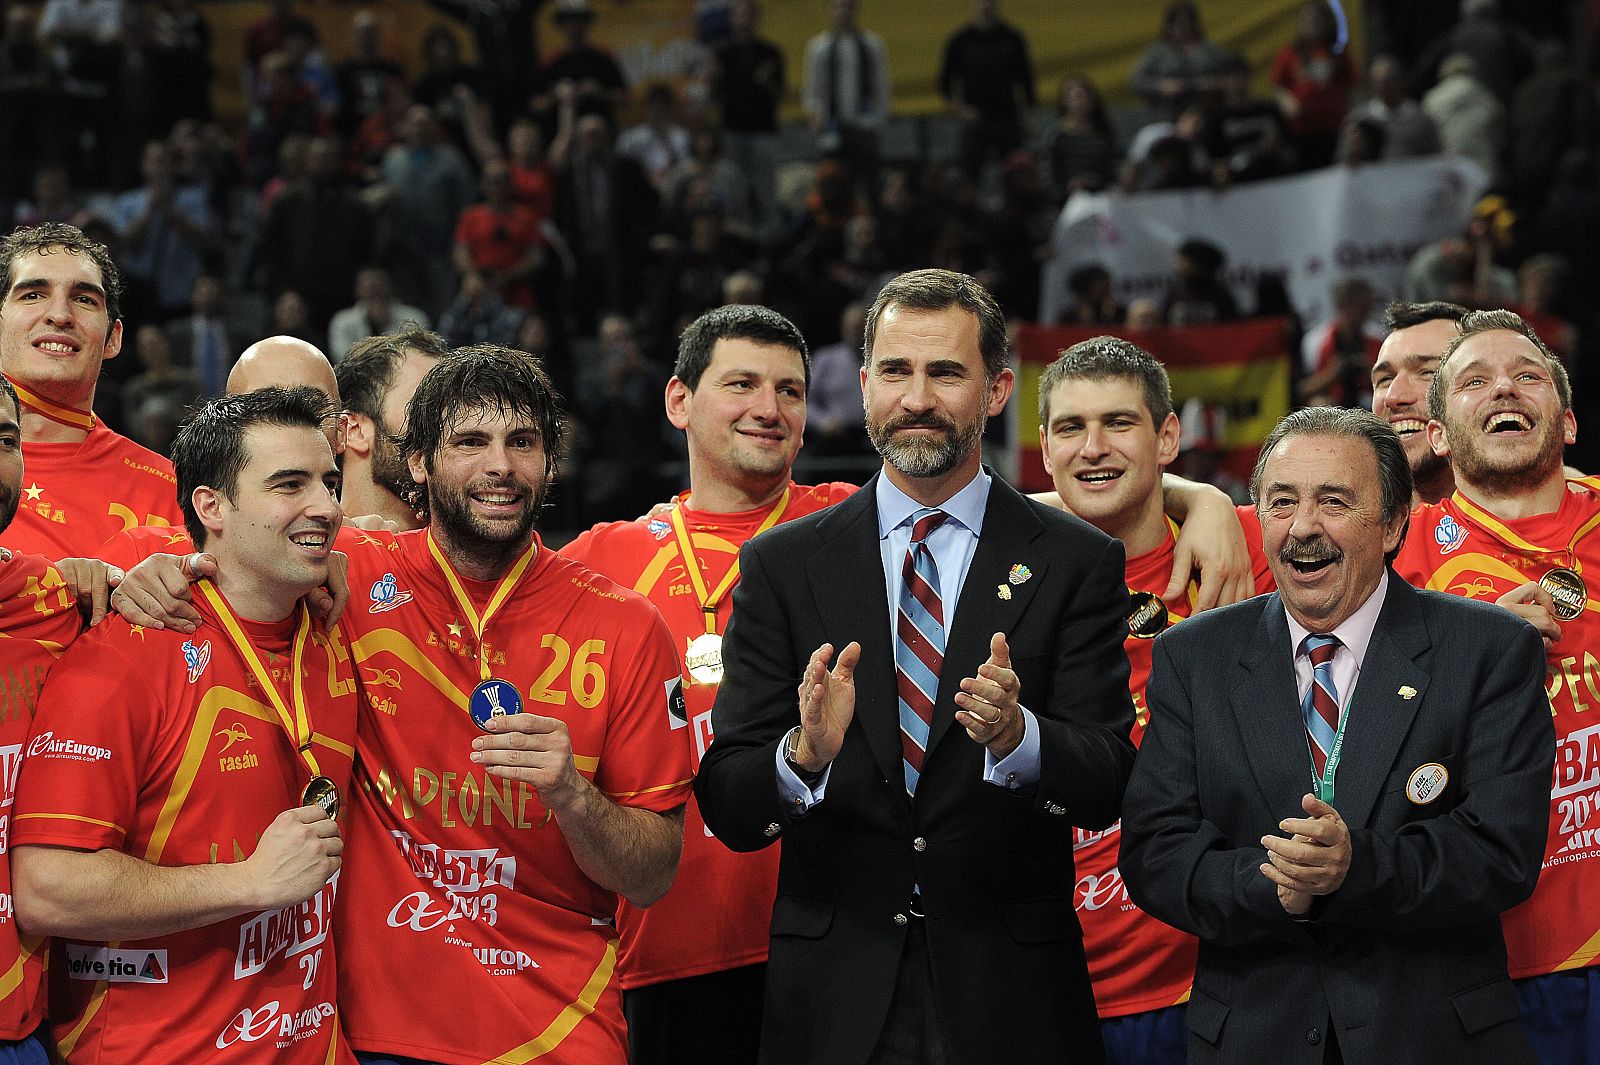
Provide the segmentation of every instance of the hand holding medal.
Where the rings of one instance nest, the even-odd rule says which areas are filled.
[[[470,761],[484,767],[491,776],[528,783],[538,792],[541,801],[547,809],[558,813],[575,805],[582,796],[586,783],[576,770],[567,724],[559,719],[531,713],[515,713],[488,717],[479,725],[487,734],[474,738]]]

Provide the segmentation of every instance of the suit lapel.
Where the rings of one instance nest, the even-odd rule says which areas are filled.
[[[836,653],[852,640],[859,642],[863,650],[855,678],[857,697],[855,718],[886,778],[899,781],[903,773],[893,650],[891,643],[886,581],[879,547],[875,479],[835,507],[818,523],[818,532],[829,545],[824,551],[812,554],[807,564],[809,582],[818,616],[824,619]]]
[[[983,528],[957,604],[951,629],[947,636],[945,658],[931,724],[928,749],[931,753],[951,727],[957,707],[954,698],[964,678],[976,675],[977,667],[988,659],[990,641],[995,631],[1009,635],[1025,613],[1037,588],[1047,579],[1047,563],[1032,545],[1044,528],[1020,495],[995,476],[986,505]],[[1017,563],[1028,567],[1032,574],[1020,584],[1010,584],[1008,574]],[[1005,600],[998,592],[1003,585],[1011,596]]]
[[[1299,710],[1287,619],[1279,596],[1275,593],[1264,602],[1258,628],[1239,659],[1246,672],[1243,681],[1231,692],[1231,707],[1249,765],[1265,797],[1267,808],[1281,817],[1299,816],[1301,797],[1311,789],[1311,764],[1305,727]]]
[[[1362,826],[1368,822],[1375,804],[1390,775],[1398,751],[1410,729],[1428,686],[1430,676],[1415,662],[1431,645],[1416,593],[1398,577],[1389,578],[1386,599],[1361,669],[1348,713],[1343,751],[1336,773],[1334,806],[1349,825]]]

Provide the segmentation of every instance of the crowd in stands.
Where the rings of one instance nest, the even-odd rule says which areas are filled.
[[[1315,168],[1447,153],[1477,160],[1494,189],[1461,235],[1418,253],[1399,296],[1520,309],[1581,373],[1600,274],[1595,85],[1549,11],[1471,0],[1427,36],[1398,24],[1368,28],[1381,53],[1357,56],[1327,3],[1309,0],[1267,71],[1268,97],[1246,58],[1208,37],[1199,5],[1173,1],[1125,86],[1144,108],[1112,113],[1093,80],[1074,74],[1036,94],[1028,41],[992,0],[976,0],[971,22],[951,29],[936,79],[958,133],[950,158],[887,158],[881,136],[894,111],[886,43],[871,28],[890,8],[835,0],[797,71],[762,33],[754,0],[735,0],[714,20],[699,93],[664,82],[631,85],[615,55],[595,42],[596,14],[585,0],[530,0],[493,4],[432,0],[439,17],[415,56],[400,56],[379,13],[352,11],[348,48],[325,48],[314,24],[284,0],[248,28],[237,69],[212,69],[211,29],[193,0],[50,0],[7,6],[0,52],[0,143],[38,165],[0,168],[0,206],[15,225],[69,220],[112,247],[127,277],[128,353],[108,366],[101,416],[153,447],[164,447],[193,399],[218,392],[233,357],[259,336],[287,332],[322,346],[336,363],[357,339],[413,320],[459,343],[510,343],[543,353],[580,419],[576,458],[591,470],[574,520],[586,523],[662,495],[658,471],[675,456],[660,423],[660,393],[681,326],[712,305],[765,302],[795,320],[820,356],[811,434],[819,454],[868,455],[848,360],[860,341],[860,306],[895,272],[932,265],[978,275],[1015,319],[1037,318],[1041,266],[1064,201],[1081,192],[1223,187]],[[1165,298],[1121,306],[1106,270],[1089,267],[1072,276],[1069,322],[1187,325],[1283,308],[1270,282],[1255,306],[1239,306],[1222,279],[1228,249],[1186,242]],[[1371,352],[1372,286],[1342,279],[1329,323],[1306,322],[1299,401],[1343,397]],[[239,77],[248,107],[243,129],[224,128],[213,116],[211,87]],[[808,159],[783,159],[781,105],[798,98],[811,134]],[[544,14],[560,39],[536,38]]]

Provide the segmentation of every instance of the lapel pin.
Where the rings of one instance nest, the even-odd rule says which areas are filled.
[[[1412,699],[1418,694],[1416,689],[1408,685],[1403,685],[1398,690],[1397,694],[1403,699],[1408,701]]]
[[[1020,585],[1031,579],[1032,574],[1031,569],[1027,566],[1019,563],[1012,565],[1008,574],[1008,582],[1012,585]]]
[[[998,598],[1004,601],[1009,601],[1013,597],[1010,589],[1006,584],[997,585],[997,592]]]

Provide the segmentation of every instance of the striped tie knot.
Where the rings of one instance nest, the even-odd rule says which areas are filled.
[[[1301,710],[1307,733],[1314,772],[1318,777],[1322,775],[1335,742],[1340,720],[1339,695],[1334,681],[1331,663],[1337,649],[1341,644],[1337,637],[1321,634],[1307,635],[1301,645],[1313,668],[1312,682],[1303,698]]]
[[[948,519],[949,515],[941,510],[929,509],[920,512],[913,525],[911,540],[911,544],[920,544],[936,529]]]
[[[1314,669],[1331,662],[1336,650],[1341,643],[1336,636],[1317,634],[1311,634],[1306,637],[1302,644],[1302,648],[1307,655]]]

